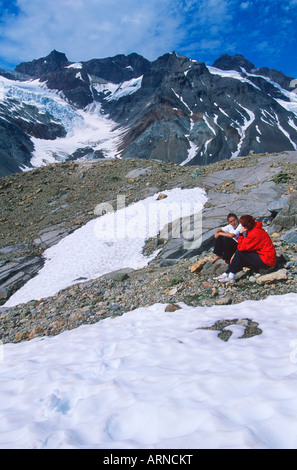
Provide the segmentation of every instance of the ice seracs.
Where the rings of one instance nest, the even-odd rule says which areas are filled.
[[[101,105],[97,103],[83,109],[76,109],[70,104],[56,91],[48,89],[45,84],[37,80],[18,82],[10,80],[5,78],[1,79],[3,86],[3,100],[12,100],[12,107],[15,100],[19,101],[22,105],[26,103],[36,107],[41,117],[46,112],[57,122],[62,124],[66,132],[66,136],[57,138],[53,140],[36,138],[35,136],[31,138],[34,144],[34,149],[31,161],[31,165],[35,167],[43,165],[65,160],[74,152],[78,149],[84,147],[91,147],[93,151],[101,150],[104,156],[108,158],[113,158],[116,156],[122,130],[114,131],[115,123],[101,112]]]

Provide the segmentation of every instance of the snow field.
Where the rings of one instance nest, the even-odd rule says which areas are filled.
[[[108,318],[94,325],[80,327],[53,337],[37,338],[25,343],[4,345],[4,361],[0,366],[1,373],[0,402],[0,448],[100,448],[104,449],[145,448],[297,448],[297,402],[296,393],[297,377],[296,364],[292,359],[292,343],[297,337],[295,317],[297,294],[289,294],[260,301],[247,301],[239,305],[192,308],[181,303],[182,309],[171,313],[165,311],[165,305],[159,304],[125,313],[122,317]],[[264,334],[242,340],[243,328],[236,326],[228,343],[219,339],[216,332],[199,328],[213,325],[218,319],[251,318],[258,323]]]

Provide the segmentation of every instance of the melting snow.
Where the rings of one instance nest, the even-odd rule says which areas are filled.
[[[241,107],[248,114],[249,118],[249,119],[243,116],[244,118],[244,125],[240,127],[239,128],[238,130],[241,137],[240,136],[240,141],[235,152],[233,152],[231,158],[234,158],[238,156],[240,152],[243,143],[246,136],[246,131],[250,125],[254,122],[255,118],[255,117],[254,113],[250,110],[237,103],[237,105]]]
[[[60,290],[78,282],[77,278],[94,279],[106,273],[126,267],[135,269],[146,266],[150,259],[142,254],[142,248],[146,239],[157,235],[159,231],[169,223],[177,219],[201,212],[203,205],[206,200],[203,190],[199,188],[183,190],[179,188],[171,191],[165,191],[167,198],[162,201],[157,201],[155,195],[144,200],[93,220],[44,252],[46,260],[44,267],[39,271],[38,275],[30,280],[9,299],[5,306],[12,306],[21,302],[53,295]],[[155,252],[152,257],[156,256]]]
[[[190,115],[193,115],[193,113],[187,104],[184,100],[182,96],[178,95],[176,91],[172,88],[171,89],[175,95],[188,110],[190,113]]]
[[[207,66],[208,69],[211,74],[219,75],[219,76],[227,78],[232,78],[247,83],[251,85],[255,88],[259,90],[261,89],[252,82],[246,78],[241,75],[241,73],[234,70],[222,70],[211,66]]]
[[[66,67],[67,68],[82,69],[82,64],[80,63],[74,63]]]

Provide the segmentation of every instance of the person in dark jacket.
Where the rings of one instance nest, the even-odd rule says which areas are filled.
[[[242,227],[239,221],[237,216],[233,213],[228,213],[227,219],[228,225],[221,228],[217,229],[214,236],[215,240],[214,250],[213,251],[216,256],[212,261],[213,264],[217,259],[223,259],[225,264],[229,264],[231,258],[237,250],[237,241],[240,231]]]
[[[260,221],[256,221],[251,215],[244,215],[240,217],[240,222],[242,226],[238,240],[238,244],[237,249],[226,272],[217,278],[220,282],[235,282],[235,274],[240,271],[244,267],[250,267],[258,270],[276,266],[276,254],[274,246],[268,233],[262,228],[262,224]]]

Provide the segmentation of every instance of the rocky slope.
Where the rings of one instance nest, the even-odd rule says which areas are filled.
[[[137,159],[83,162],[68,162],[51,165],[24,173],[11,175],[0,179],[1,234],[0,245],[0,291],[2,305],[12,293],[37,272],[43,263],[42,254],[44,250],[93,218],[100,215],[102,204],[107,202],[116,208],[118,194],[124,196],[127,205],[158,192],[177,187],[205,187],[208,199],[202,214],[203,239],[200,247],[188,245],[186,250],[182,239],[163,240],[161,236],[147,242],[144,248],[146,255],[160,248],[158,256],[145,268],[133,271],[129,269],[107,275],[93,281],[81,282],[60,292],[52,297],[11,308],[1,307],[0,312],[0,339],[4,342],[18,342],[38,336],[57,334],[64,330],[97,321],[108,316],[119,315],[128,310],[158,302],[168,304],[170,308],[177,308],[178,301],[193,305],[205,305],[237,303],[249,299],[260,299],[270,295],[296,291],[297,253],[297,166],[297,152],[288,152],[281,154],[250,155],[246,158],[226,160],[205,166],[183,167],[151,160],[147,161]],[[267,278],[248,271],[239,274],[237,284],[230,286],[220,286],[212,277],[226,269],[220,262],[211,263],[213,235],[216,228],[225,224],[225,217],[231,210],[238,214],[251,213],[263,222],[274,240],[278,256],[278,266]]]
[[[248,155],[250,151],[259,153],[297,150],[297,113],[296,96],[292,87],[294,80],[280,72],[265,68],[257,68],[244,57],[223,55],[210,68],[203,63],[173,53],[166,54],[151,63],[138,54],[122,55],[72,64],[63,53],[52,51],[48,56],[18,65],[14,71],[0,73],[0,175],[6,175],[33,165],[32,158],[42,148],[47,147],[43,163],[84,157],[89,159],[109,156],[110,142],[103,142],[99,126],[97,134],[82,142],[79,137],[74,145],[73,135],[79,126],[85,125],[85,133],[93,129],[95,116],[102,119],[112,135],[114,145],[112,157],[153,159],[185,165],[205,165],[231,157]],[[65,142],[71,142],[71,150],[65,152]],[[82,124],[82,110],[85,120]]]

